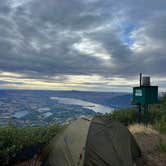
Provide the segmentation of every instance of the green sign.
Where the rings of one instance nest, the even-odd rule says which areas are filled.
[[[134,87],[133,90],[133,103],[138,104],[154,104],[158,102],[158,87],[156,86],[141,86],[139,87]]]

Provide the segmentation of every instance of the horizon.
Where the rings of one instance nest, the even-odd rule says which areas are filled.
[[[166,92],[166,71],[165,67],[166,61],[166,9],[166,1],[160,0],[141,0],[137,2],[129,0],[119,1],[121,0],[104,0],[73,0],[69,1],[63,0],[59,1],[51,0],[41,2],[41,0],[0,0],[0,90],[31,90],[72,91],[119,92],[132,93],[132,87],[138,86],[139,82],[139,72],[152,77],[152,85],[159,86],[159,92]]]
[[[6,91],[4,90],[8,91],[12,90],[10,91],[48,91],[63,92],[86,92],[90,93],[88,92],[102,93],[118,93],[131,94],[132,92],[118,91],[93,91],[79,90],[54,90],[40,89],[15,89],[11,88],[13,89],[0,89],[0,91],[4,91],[2,90]]]

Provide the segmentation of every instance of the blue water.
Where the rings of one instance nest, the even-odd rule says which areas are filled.
[[[54,97],[52,97],[50,98],[53,100],[55,100],[59,102],[59,103],[71,105],[77,105],[81,106],[85,108],[87,108],[96,112],[104,114],[105,113],[109,113],[114,110],[112,109],[114,108],[108,107],[103,105],[90,102],[88,102],[83,100],[71,98]]]

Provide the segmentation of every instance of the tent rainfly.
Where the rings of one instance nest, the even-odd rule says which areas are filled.
[[[65,128],[59,135],[55,137],[45,149],[45,154],[47,154],[44,165],[51,166],[133,166],[137,158],[139,158],[141,155],[140,149],[136,142],[134,138],[127,128],[120,123],[110,119],[110,118],[103,116],[97,116],[90,120],[83,118],[78,119],[74,121]]]

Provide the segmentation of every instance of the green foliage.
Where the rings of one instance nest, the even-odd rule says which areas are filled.
[[[163,152],[166,153],[166,143],[165,143],[160,139],[158,145],[157,143],[156,148],[159,152]]]
[[[155,129],[159,131],[160,133],[165,134],[166,134],[166,120],[165,122],[162,118],[160,121],[158,121],[153,125]]]
[[[121,122],[122,123],[126,125],[134,123],[137,121],[137,114],[136,110],[131,109],[128,109],[124,110],[118,110],[112,112],[112,113],[105,115],[108,116],[112,119],[114,119]]]
[[[60,127],[62,126],[54,124],[56,125],[51,125],[47,127],[34,127],[26,126],[22,128],[17,127],[12,125],[10,125],[6,127],[0,128],[0,161],[1,165],[6,165],[12,157],[13,157],[25,147],[29,147],[29,146],[41,143],[44,144],[48,142],[51,138],[57,134],[57,132],[62,128]]]
[[[161,99],[161,100],[160,104],[152,105],[150,106],[150,110],[145,116],[144,112],[141,113],[140,118],[143,123],[144,121],[146,115],[148,117],[148,123],[152,124],[156,130],[157,129],[160,132],[166,134],[166,95],[165,93]],[[133,124],[133,123],[137,123],[139,122],[138,118],[139,120],[138,108],[135,108],[131,109],[121,110],[113,111],[112,113],[105,115],[108,116],[111,118],[119,121],[126,125]]]

